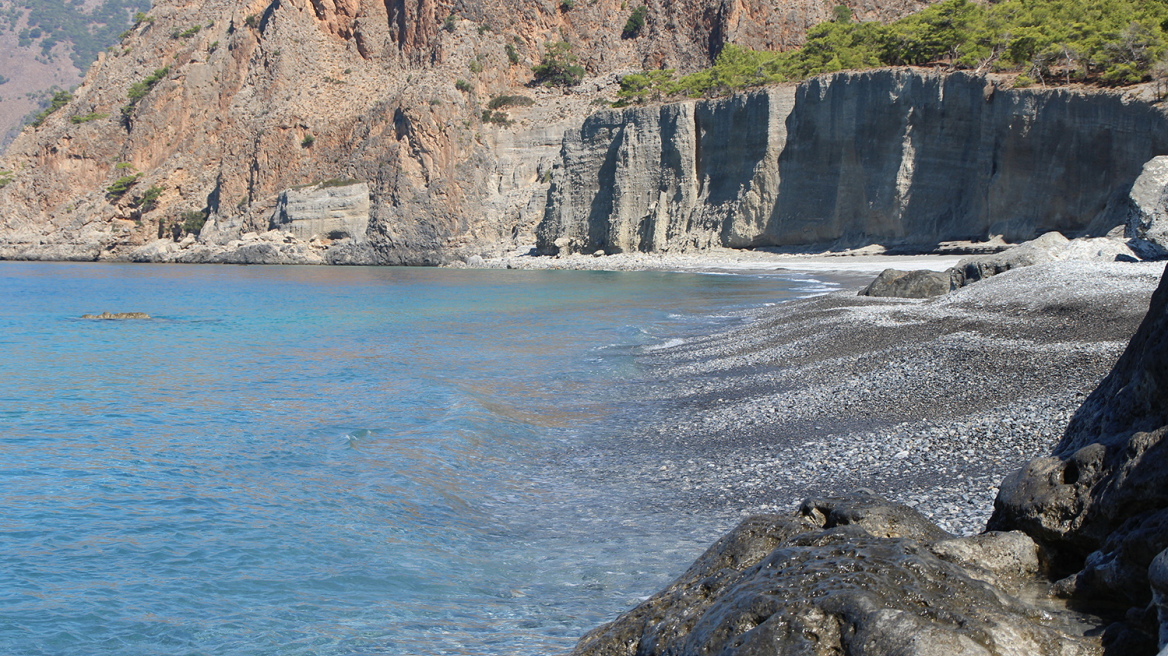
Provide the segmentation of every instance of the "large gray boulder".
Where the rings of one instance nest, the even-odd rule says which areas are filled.
[[[1140,175],[1133,184],[1128,200],[1128,214],[1125,229],[1125,236],[1132,240],[1132,245],[1145,258],[1162,258],[1168,255],[1168,156],[1157,156],[1146,162]]]
[[[617,620],[584,636],[573,653],[578,655],[633,656],[706,654],[763,655],[991,655],[1098,654],[1097,641],[1077,635],[1068,623],[1069,616],[1030,605],[985,582],[1033,574],[1038,564],[1035,545],[1022,535],[990,534],[973,538],[953,538],[910,508],[861,493],[852,497],[808,500],[796,514],[752,516],[713,546],[672,585]]]

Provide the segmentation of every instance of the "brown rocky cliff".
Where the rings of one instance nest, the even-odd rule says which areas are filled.
[[[17,171],[16,180],[0,191],[0,257],[62,259],[122,258],[157,237],[173,235],[185,212],[203,211],[230,235],[265,230],[280,190],[342,176],[370,182],[372,201],[368,248],[347,260],[432,264],[464,251],[497,252],[528,236],[541,213],[546,176],[564,130],[581,122],[597,96],[612,93],[613,73],[666,64],[685,70],[701,67],[728,40],[754,47],[783,47],[799,43],[806,28],[828,17],[832,3],[798,0],[782,3],[698,0],[650,2],[646,27],[637,39],[620,38],[631,5],[609,0],[574,5],[515,1],[475,4],[437,0],[280,0],[251,3],[219,1],[201,3],[161,2],[117,49],[95,62],[71,103],[16,139],[0,166]],[[590,73],[584,84],[568,92],[526,87],[545,42],[566,38]],[[480,113],[492,95],[522,93],[536,98],[534,107],[509,110],[513,125],[484,124]],[[923,3],[906,0],[855,9],[859,16],[893,18]],[[165,76],[122,117],[130,87],[166,66]],[[135,172],[142,174],[120,199],[106,193],[115,180]],[[164,188],[155,208],[136,206],[135,200],[154,185]],[[469,92],[454,88],[460,78],[470,83]],[[506,47],[512,47],[520,62],[511,63]]]

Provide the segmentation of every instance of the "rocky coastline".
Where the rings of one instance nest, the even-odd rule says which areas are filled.
[[[1157,406],[1135,355],[1120,356],[1143,319],[1164,269],[1163,263],[1055,261],[1005,272],[931,300],[857,297],[861,279],[851,273],[842,291],[759,309],[730,331],[656,348],[642,356],[653,382],[649,394],[659,413],[620,444],[622,471],[592,472],[667,489],[679,507],[748,519],[721,540],[671,586],[580,641],[576,654],[855,654],[898,653],[925,654],[1156,654],[1158,621],[1147,566],[1159,550],[1158,500],[1103,523],[1098,518],[1037,530],[1044,518],[1072,516],[1090,507],[1094,483],[1121,480],[1130,437],[1117,417],[1101,430],[1087,418],[1116,405],[1105,398],[1128,394],[1128,419]],[[1077,458],[1067,438],[1069,424],[1119,436],[1078,488],[1065,472]],[[1164,313],[1168,292],[1160,290],[1146,322]],[[1136,592],[1126,599],[1116,593],[1117,580]],[[1088,541],[1076,532],[1081,524],[1096,532]],[[1136,425],[1146,431],[1159,421],[1154,416]],[[1038,484],[1017,472],[1040,471]],[[982,534],[991,515],[998,532]]]
[[[465,96],[451,84],[461,70],[450,61],[442,82],[408,83],[403,93],[430,96],[349,106],[354,122],[325,139],[324,117],[303,118],[332,102],[321,99],[301,107],[248,100],[232,107],[233,138],[204,144],[209,135],[224,135],[222,127],[195,130],[189,149],[178,136],[162,145],[138,135],[169,134],[180,97],[200,98],[199,106],[215,96],[214,78],[245,75],[243,62],[183,49],[174,73],[137,109],[130,129],[115,122],[74,123],[62,112],[19,137],[0,164],[15,176],[0,189],[0,259],[266,264],[444,265],[495,259],[533,248],[550,255],[700,252],[707,249],[761,247],[832,250],[881,247],[908,253],[944,252],[948,242],[1017,243],[1057,229],[1069,236],[1102,236],[1125,219],[1127,196],[1149,160],[1168,152],[1168,120],[1148,87],[1118,91],[1011,89],[999,78],[907,68],[833,74],[720,98],[608,109],[619,75],[605,74],[569,92],[527,87],[520,96],[528,101],[503,125],[475,117],[488,96]],[[131,74],[119,60],[97,64],[76,96],[90,108],[121,106]],[[178,45],[147,29],[133,37],[167,52]],[[240,48],[265,46],[267,40],[237,29],[230,38]],[[309,18],[299,14],[279,29],[312,32]],[[270,105],[288,111],[277,130],[267,129]],[[335,90],[337,77],[312,90]]]

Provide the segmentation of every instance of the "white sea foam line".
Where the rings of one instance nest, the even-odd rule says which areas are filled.
[[[680,338],[682,337],[674,337],[674,339],[664,341],[659,344],[652,344],[652,346],[645,347],[644,350],[651,351],[658,351],[662,349],[671,349],[674,347],[679,347],[687,341]]]

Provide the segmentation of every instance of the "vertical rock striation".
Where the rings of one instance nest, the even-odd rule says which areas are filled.
[[[946,240],[976,240],[998,235],[1017,242],[1054,229],[1067,233],[1102,233],[1124,221],[1123,201],[1146,160],[1168,152],[1168,120],[1157,108],[1113,94],[1057,90],[1005,90],[978,76],[961,73],[945,75],[905,69],[826,75],[793,87],[775,88],[728,98],[595,114],[564,138],[563,168],[557,173],[537,236],[543,252],[696,249],[712,244],[730,247],[825,244],[852,246],[872,244],[928,248]]]
[[[564,137],[561,166],[553,176],[546,213],[536,235],[542,250],[595,251],[618,252],[754,245],[770,218],[761,209],[773,203],[779,180],[775,164],[784,147],[785,127],[782,119],[791,112],[794,99],[793,88],[774,88],[719,100],[688,102],[597,113],[587,118],[579,130],[570,130]]]
[[[300,189],[289,189],[281,194],[271,221],[273,228],[288,232],[302,240],[307,241],[317,238],[364,240],[368,225],[370,204],[368,184],[347,180],[345,184],[318,185]]]

